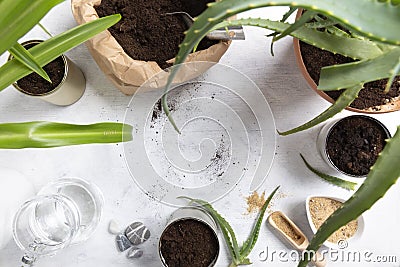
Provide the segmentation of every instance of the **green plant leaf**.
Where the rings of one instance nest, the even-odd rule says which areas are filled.
[[[0,148],[5,149],[36,148],[44,148],[95,143],[110,143],[123,142],[132,140],[132,126],[127,124],[106,122],[87,125],[80,125],[41,121],[33,121],[35,122],[12,123],[6,123],[0,124]]]
[[[21,44],[17,43],[9,49],[9,51],[13,56],[15,58],[20,62],[30,69],[38,74],[43,78],[49,82],[51,83],[50,77],[47,74],[44,70],[36,61],[29,51],[26,50]]]
[[[298,9],[295,7],[289,7],[289,10],[283,15],[281,20],[280,21],[280,22],[284,22]],[[273,57],[274,55],[273,47],[274,43],[274,39],[272,39],[270,47],[270,52]],[[267,35],[267,37],[274,37],[278,35],[280,33],[275,31],[275,32],[272,33]]]
[[[275,42],[279,40],[305,25],[306,23],[316,15],[316,12],[307,10],[309,11],[304,12],[301,17],[292,24],[278,35],[273,37],[273,41]]]
[[[383,197],[393,184],[397,181],[400,176],[400,170],[399,166],[400,160],[400,125],[394,137],[388,140],[383,150],[375,163],[372,167],[367,177],[364,182],[351,198],[344,203],[342,207],[334,212],[320,227],[307,248],[308,251],[317,251],[318,249],[327,238],[338,229],[351,221],[356,219],[364,212],[372,207],[379,199]],[[298,266],[303,267],[307,265],[308,259],[303,259]]]
[[[53,36],[49,31],[49,29],[48,31],[46,27],[45,29],[45,26],[40,23],[38,23],[38,25],[49,37],[53,37]]]
[[[240,254],[242,258],[246,258],[250,253],[254,247],[257,241],[262,222],[267,208],[270,202],[275,194],[279,188],[279,185],[269,196],[263,205],[259,213],[258,218],[248,238],[243,245],[240,251]]]
[[[400,59],[400,47],[394,48],[382,55],[372,59],[326,67],[322,68],[319,83],[318,89],[326,91],[337,90],[350,87],[360,83],[363,83],[391,77],[399,63]]]
[[[396,77],[400,72],[400,58],[399,56],[399,60],[397,64],[393,69],[391,75],[388,80],[387,85],[386,83],[385,93],[387,93],[389,92],[392,85],[394,81],[394,80]]]
[[[349,38],[344,36],[340,36],[326,32],[322,32],[315,29],[310,29],[306,27],[303,27],[291,32],[291,36],[295,37],[302,41],[333,53],[338,53],[345,56],[357,59],[365,59],[378,57],[383,54],[381,48],[374,42],[365,39]],[[245,18],[247,19],[242,19],[230,21],[225,21],[217,25],[216,27],[243,25],[262,27],[277,32],[284,32],[291,24],[263,19]]]
[[[284,136],[302,131],[310,128],[315,126],[324,121],[332,117],[344,109],[351,104],[358,95],[358,94],[363,87],[362,84],[346,89],[339,97],[334,104],[333,104],[327,109],[319,115],[310,121],[302,125],[290,130],[283,132],[277,132],[281,135]]]
[[[108,16],[83,24],[45,41],[28,50],[36,60],[42,67],[67,51],[91,38],[92,37],[118,22],[121,17],[119,14]],[[31,73],[32,71],[17,60],[13,59],[4,64],[0,69],[0,91],[19,79]]]
[[[9,49],[24,35],[41,20],[44,15],[52,8],[64,0],[34,0],[36,1],[28,0],[0,0],[0,7],[1,12],[0,21],[0,34],[1,38],[0,47],[0,55],[2,55],[5,51]]]
[[[315,19],[318,21],[313,22],[309,22],[304,25],[308,28],[314,29],[323,28],[324,28],[332,26],[337,24],[337,22],[333,20],[328,18],[329,19],[322,19],[318,16],[315,16]]]
[[[327,182],[328,182],[334,185],[338,186],[347,190],[354,190],[357,185],[357,183],[352,182],[333,176],[325,174],[312,167],[306,160],[302,154],[300,154],[301,157],[308,169],[321,178]]]

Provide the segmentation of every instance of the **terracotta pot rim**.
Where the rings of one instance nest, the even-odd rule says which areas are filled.
[[[301,54],[300,47],[300,42],[298,38],[293,38],[294,52],[298,66],[303,76],[311,88],[319,95],[324,99],[332,104],[336,102],[333,99],[323,91],[318,89],[316,84],[309,74],[306,68]],[[345,108],[346,110],[358,113],[371,114],[379,114],[392,112],[400,110],[400,97],[398,97],[393,102],[379,106],[377,106],[381,108],[379,110],[375,110],[371,107],[367,109],[358,109],[350,106]],[[301,15],[303,9],[298,9],[296,16],[296,21]],[[394,106],[393,103],[397,103]]]

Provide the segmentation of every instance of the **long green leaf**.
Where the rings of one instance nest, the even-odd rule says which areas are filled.
[[[82,43],[111,26],[118,22],[121,17],[119,14],[108,16],[83,24],[45,41],[28,50],[35,58],[40,65],[43,66],[50,62],[62,54],[76,46]],[[2,90],[14,82],[32,72],[29,68],[26,67],[15,59],[9,61],[0,68],[0,90]]]
[[[365,59],[374,58],[382,55],[382,51],[379,46],[375,43],[365,39],[350,38],[319,31],[315,29],[311,29],[306,27],[302,27],[290,33],[291,36],[295,37],[304,42],[328,51],[356,59]],[[245,19],[241,19],[229,21],[225,21],[214,27],[221,27],[241,25],[255,26],[264,28],[278,32],[282,32],[286,30],[290,27],[290,24],[266,19],[252,18],[247,18]]]
[[[248,238],[245,242],[240,251],[241,255],[242,258],[246,258],[250,253],[254,247],[257,241],[264,215],[269,204],[275,194],[279,188],[279,185],[269,196],[262,207],[259,213],[257,222],[255,224]]]
[[[17,43],[14,46],[9,49],[10,53],[20,62],[30,69],[38,74],[43,78],[49,82],[51,82],[50,78],[44,70],[36,61],[29,51],[26,50],[21,44]]]
[[[400,170],[399,166],[400,162],[400,126],[399,126],[395,135],[392,139],[388,140],[386,145],[374,165],[371,169],[365,181],[349,200],[346,201],[341,208],[335,211],[321,226],[311,241],[307,249],[309,251],[317,251],[318,249],[327,238],[338,229],[351,221],[356,219],[364,212],[372,207],[379,199],[383,197],[393,184],[397,181],[400,176]],[[308,259],[304,259],[299,263],[299,267],[304,267],[307,265]]]
[[[36,122],[12,123],[8,123],[0,124],[0,148],[5,149],[36,148],[44,148],[95,143],[110,143],[123,142],[132,140],[132,126],[120,123],[111,123],[109,122],[86,125],[80,125],[40,121],[34,121]]]
[[[394,80],[396,77],[400,72],[400,57],[399,60],[397,64],[393,69],[391,75],[388,80],[385,90],[385,93],[388,93],[390,90],[392,83],[393,85]]]
[[[360,83],[363,83],[391,77],[398,65],[400,60],[400,47],[393,49],[378,57],[372,59],[332,66],[322,68],[319,83],[318,89],[326,91],[332,90],[336,90],[350,87]]]
[[[284,136],[302,131],[310,128],[315,126],[324,121],[332,117],[344,109],[351,104],[358,95],[358,94],[363,87],[362,85],[358,85],[353,87],[346,89],[339,97],[334,104],[333,104],[327,109],[319,115],[310,121],[302,125],[290,130],[283,132],[277,132],[281,135]]]
[[[0,34],[1,38],[0,47],[0,55],[10,48],[24,35],[41,20],[44,15],[52,8],[64,0],[0,0],[0,7],[1,12],[0,19]]]
[[[280,21],[281,22],[286,22],[286,20],[298,9],[294,7],[289,7],[289,9],[282,17]],[[272,56],[274,56],[274,52],[273,48],[274,44],[274,39],[272,39],[270,47],[270,52]],[[267,37],[274,37],[278,35],[280,33],[275,31],[275,32],[272,33],[267,35]]]
[[[333,176],[325,174],[319,171],[310,165],[306,160],[302,154],[300,154],[301,157],[307,168],[322,179],[334,185],[338,186],[347,190],[354,190],[357,185],[357,183],[352,182]]]

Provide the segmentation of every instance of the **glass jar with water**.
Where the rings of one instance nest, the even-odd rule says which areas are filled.
[[[94,231],[97,226],[101,216],[103,201],[102,195],[98,187],[84,180],[76,178],[64,178],[56,181],[43,188],[36,197],[24,203],[19,210],[14,218],[13,231],[13,235],[17,245],[26,253],[21,260],[27,265],[32,265],[38,257],[54,254],[61,249],[71,244],[75,244],[87,240]]]

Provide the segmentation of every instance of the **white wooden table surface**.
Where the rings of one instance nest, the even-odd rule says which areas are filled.
[[[0,150],[0,165],[19,170],[32,180],[37,190],[51,180],[63,177],[80,177],[96,183],[104,194],[105,204],[103,217],[94,236],[85,243],[69,247],[53,257],[41,259],[37,266],[81,267],[88,266],[160,266],[157,251],[158,238],[169,215],[176,209],[151,199],[140,190],[131,177],[125,162],[122,144],[90,145],[48,149]],[[245,27],[246,40],[234,42],[220,62],[230,66],[249,76],[261,90],[272,109],[277,129],[284,130],[294,127],[312,118],[329,105],[309,88],[298,70],[294,57],[291,38],[284,39],[275,45],[275,58],[268,53],[270,40],[265,37],[267,30]],[[11,87],[0,93],[0,122],[13,122],[43,120],[76,123],[92,123],[100,121],[123,121],[125,110],[131,98],[119,92],[103,75],[91,57],[86,47],[82,45],[66,54],[83,70],[87,80],[87,89],[81,100],[69,107],[58,107],[22,95]],[[308,236],[312,236],[305,214],[305,200],[308,195],[328,195],[347,198],[351,193],[321,181],[306,169],[299,156],[300,151],[316,166],[323,170],[328,170],[317,151],[315,142],[320,126],[310,130],[286,137],[276,136],[277,146],[275,158],[269,175],[258,191],[269,194],[277,185],[281,185],[279,197],[273,201],[272,210],[282,210],[292,218]],[[355,263],[339,260],[328,262],[329,266],[400,266],[400,253],[398,249],[400,212],[398,208],[400,184],[396,184],[370,211],[364,213],[366,225],[361,241],[351,244],[345,251],[371,252],[373,256],[392,255],[397,257],[397,262],[391,263],[363,262]],[[245,240],[256,215],[246,215],[246,198],[249,194],[250,179],[242,179],[232,191],[214,203],[215,208],[226,217],[236,231],[239,240]],[[134,221],[143,221],[150,229],[153,237],[142,246],[145,256],[136,260],[130,260],[116,250],[113,236],[107,232],[108,222],[115,218],[122,226]],[[289,248],[263,223],[258,242],[250,256],[254,266],[296,266],[295,262],[279,260],[276,255],[271,259],[271,251],[289,251]],[[53,34],[57,34],[76,25],[70,10],[70,2],[66,1],[51,11],[42,22]],[[0,253],[0,266],[17,266],[22,254],[12,240]],[[239,17],[264,17],[280,19],[283,8],[269,8],[249,12]],[[394,133],[400,114],[396,113],[377,116]],[[222,242],[222,251],[216,266],[228,266],[229,256]],[[39,29],[35,29],[24,38],[47,38]],[[264,261],[259,257],[267,248],[270,257]],[[348,111],[338,116],[349,115]],[[6,61],[3,55],[1,62]]]

